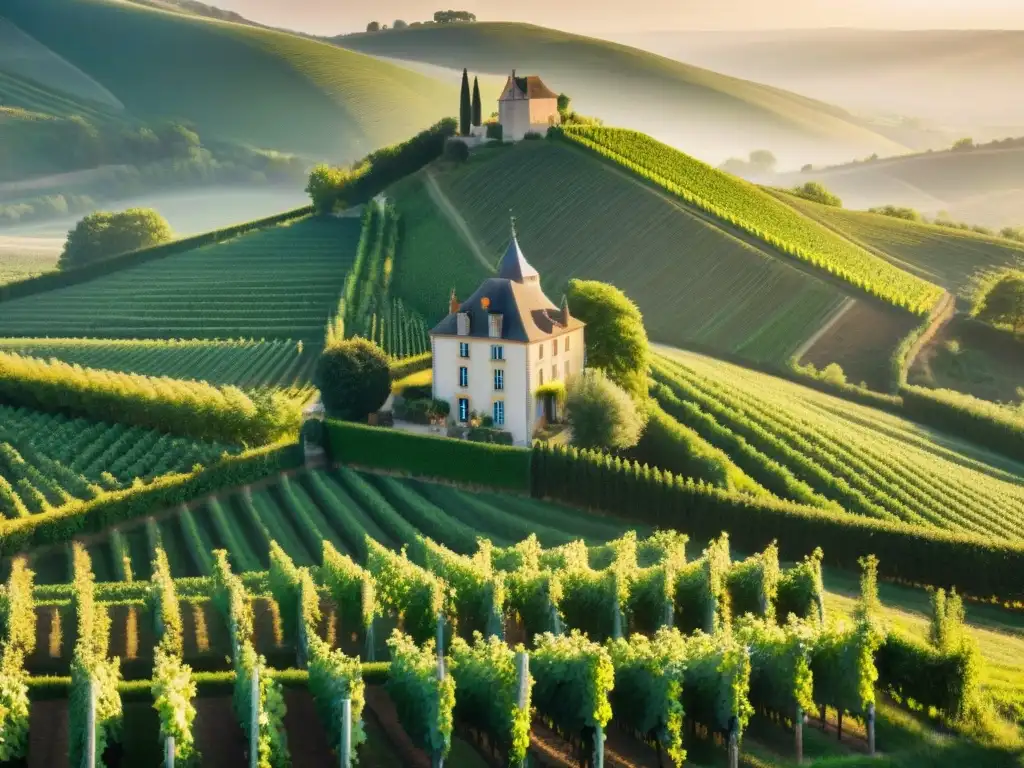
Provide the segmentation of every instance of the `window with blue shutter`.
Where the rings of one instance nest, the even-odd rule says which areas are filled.
[[[458,398],[458,413],[460,422],[467,422],[469,419],[469,402],[468,398]]]
[[[491,360],[500,361],[504,359],[503,354],[503,345],[491,345]]]
[[[495,369],[494,372],[494,391],[503,391],[504,387],[503,374],[503,369]]]
[[[470,355],[469,350],[469,343],[462,342],[459,346],[459,358],[469,358]]]
[[[468,367],[460,367],[459,372],[459,385],[464,388],[468,386]]]
[[[493,403],[493,421],[496,426],[503,426],[505,422],[505,418],[504,401],[499,400]]]

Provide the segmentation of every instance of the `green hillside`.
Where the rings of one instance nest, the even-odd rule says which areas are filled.
[[[879,255],[898,267],[945,288],[951,292],[962,292],[969,287],[972,275],[979,271],[1011,264],[1024,257],[1024,244],[962,230],[905,220],[884,215],[827,206],[775,190],[775,196],[808,216]]]
[[[718,162],[731,155],[766,146],[781,158],[802,163],[832,156],[837,161],[869,153],[891,154],[901,151],[897,144],[860,125],[855,118],[839,108],[786,91],[722,75],[622,45],[532,25],[512,23],[477,23],[431,26],[334,38],[339,46],[369,54],[423,62],[482,73],[506,75],[515,67],[521,74],[539,74],[554,91],[568,93],[581,113],[598,115],[611,124],[636,128],[686,148],[696,155]]]
[[[430,321],[439,318],[446,310],[450,290],[467,297],[503,252],[509,236],[509,210],[515,213],[523,251],[541,273],[546,292],[556,300],[572,277],[599,279],[615,284],[640,305],[651,339],[668,344],[689,345],[780,366],[830,318],[848,298],[862,296],[853,289],[805,271],[798,262],[757,241],[726,230],[721,223],[628,172],[564,142],[546,141],[480,151],[463,166],[437,165],[391,189],[403,217],[404,233],[393,289]],[[878,333],[859,340],[856,335],[831,355],[854,378],[884,386],[889,352],[914,322],[912,316],[868,298],[856,298],[857,308]],[[448,205],[463,219],[469,234],[452,223]]]
[[[301,340],[307,344],[323,344],[326,322],[336,309],[348,269],[353,262],[360,231],[359,218],[308,218],[248,233],[231,240],[130,267],[99,278],[3,303],[0,336],[63,337],[216,339],[257,338]]]
[[[727,452],[737,465],[763,486],[783,497],[814,503],[813,493],[851,512],[882,519],[1019,540],[1024,516],[1024,466],[886,413],[845,401],[792,383],[692,353],[674,352],[657,357],[654,367],[654,395],[669,414]]]
[[[457,109],[457,89],[396,66],[309,39],[280,32],[100,0],[5,0],[1,14],[11,23],[106,88],[135,116],[147,120],[174,118],[192,121],[203,135],[338,161],[364,155],[374,148],[400,140]]]
[[[846,297],[839,288],[815,278],[767,252],[730,235],[672,199],[564,143],[546,141],[480,152],[466,166],[431,168],[429,176],[414,178],[394,190],[407,230],[396,271],[394,289],[430,320],[443,315],[452,286],[465,298],[488,272],[430,197],[434,182],[464,219],[486,261],[494,265],[509,241],[509,209],[515,213],[522,247],[531,263],[540,271],[546,292],[557,300],[570,278],[601,279],[617,285],[640,305],[650,337],[666,343],[693,343],[767,362],[782,362],[823,323]]]

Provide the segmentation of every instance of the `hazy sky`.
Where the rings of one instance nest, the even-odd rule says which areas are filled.
[[[493,0],[449,0],[445,6],[474,11],[481,20],[527,21],[584,33],[607,34],[658,29],[744,29],[842,26],[850,27],[943,28],[1024,28],[1024,0],[642,0],[632,3],[586,0],[518,0],[512,2]],[[409,21],[429,19],[442,3],[423,0],[356,0],[346,3],[335,0],[205,0],[211,4],[234,10],[257,21],[323,35],[362,30],[370,19],[390,24],[396,17]]]

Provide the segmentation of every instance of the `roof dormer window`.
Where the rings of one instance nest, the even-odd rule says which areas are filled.
[[[503,315],[499,313],[491,313],[489,316],[489,327],[488,329],[489,337],[494,338],[502,338],[503,322]]]
[[[459,312],[457,315],[457,334],[461,336],[466,336],[470,334],[470,315],[466,312]]]

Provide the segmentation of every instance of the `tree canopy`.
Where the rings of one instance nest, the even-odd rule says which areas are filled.
[[[637,405],[627,392],[616,384],[601,369],[588,369],[571,380],[566,401],[567,419],[572,431],[572,443],[578,447],[607,450],[621,450],[633,447],[638,443],[644,427],[644,421],[637,409]]]
[[[446,10],[446,11],[438,10],[433,15],[434,22],[439,24],[461,22],[475,22],[477,19],[476,15],[467,11]]]
[[[376,21],[372,21],[367,24],[366,31],[369,32],[376,32],[380,31],[380,23]]]
[[[58,263],[60,270],[78,267],[119,254],[156,245],[171,240],[173,233],[168,223],[159,213],[151,209],[133,208],[122,212],[109,212],[101,211],[90,214],[81,219],[69,233]]]
[[[973,313],[978,319],[996,326],[1006,326],[1015,334],[1024,331],[1024,271],[1007,270],[993,276],[984,283],[977,297]]]
[[[460,109],[459,130],[461,136],[469,136],[472,120],[472,109],[470,87],[468,77],[468,72],[465,68],[463,71],[460,98]]]
[[[638,308],[621,290],[607,283],[574,279],[569,282],[568,299],[572,314],[586,323],[587,367],[603,369],[611,379],[635,398],[645,398],[647,393],[647,372],[649,357],[649,345],[641,314]]]
[[[474,75],[472,99],[472,126],[479,127],[482,123],[482,104],[478,78]]]
[[[314,377],[314,383],[320,391],[323,404],[329,415],[349,421],[365,421],[368,415],[379,410],[386,401],[390,392],[391,377],[388,356],[372,342],[360,337],[329,344],[319,358]]]
[[[812,181],[792,188],[792,193],[800,197],[822,204],[834,207],[842,207],[842,199],[829,191],[821,182]]]

